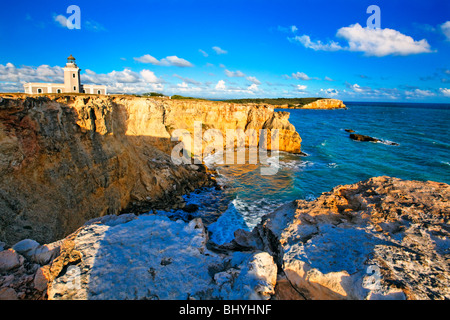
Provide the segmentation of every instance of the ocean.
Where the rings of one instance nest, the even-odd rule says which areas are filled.
[[[252,230],[263,216],[285,203],[297,199],[312,200],[339,185],[350,184],[376,176],[386,175],[411,180],[429,180],[450,183],[450,105],[435,104],[381,103],[368,103],[344,102],[348,108],[335,110],[311,110],[291,109],[289,120],[296,128],[302,139],[302,150],[308,156],[302,156],[279,152],[279,170],[275,175],[267,176],[261,175],[260,168],[254,165],[214,165],[214,158],[205,159],[206,164],[219,172],[218,181],[227,187],[222,190],[210,189],[196,192],[185,197],[187,203],[196,203],[200,209],[192,215],[203,217],[211,234],[211,240],[219,244],[231,241],[235,230],[239,229]],[[350,129],[359,134],[367,135],[380,139],[379,143],[353,141],[345,129]],[[165,214],[172,215],[186,215],[180,211],[175,211]]]

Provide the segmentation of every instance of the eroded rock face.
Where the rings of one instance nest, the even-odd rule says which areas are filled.
[[[247,239],[240,234],[240,244],[264,243],[258,247],[271,253],[295,290],[307,299],[450,299],[450,226],[450,186],[444,183],[432,182],[406,181],[395,178],[377,177],[356,184],[336,187],[330,192],[324,194],[314,201],[295,201],[280,208],[266,217]],[[247,240],[257,236],[259,240]]]
[[[346,108],[346,106],[343,102],[343,101],[336,99],[320,99],[310,103],[303,106],[302,105],[302,109],[339,109]]]
[[[128,211],[136,213],[173,206],[174,199],[198,188],[212,186],[214,182],[203,165],[177,165],[172,162],[170,152],[176,143],[170,140],[172,131],[176,129],[193,130],[194,121],[203,121],[204,129],[215,128],[221,131],[245,127],[281,129],[280,149],[291,152],[300,152],[300,138],[294,127],[288,122],[287,115],[273,112],[273,108],[236,105],[216,102],[184,101],[117,96],[90,96],[86,95],[48,96],[4,95],[0,101],[0,203],[0,239],[10,245],[27,238],[43,243],[48,243],[64,237],[92,218]]]
[[[143,215],[138,217],[131,215],[107,216],[88,223],[77,231],[70,240],[71,244],[49,268],[51,280],[48,291],[48,299],[165,299],[176,299],[180,300],[193,299],[267,299],[274,293],[277,271],[276,265],[269,253],[257,251],[247,252],[216,253],[207,249],[207,236],[200,218],[187,223],[180,220],[172,221],[165,217],[154,215]],[[61,267],[63,261],[69,261],[72,256],[78,257],[69,262],[66,268]]]

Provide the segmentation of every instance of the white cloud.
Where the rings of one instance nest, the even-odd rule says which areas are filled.
[[[225,72],[226,76],[229,77],[245,77],[245,74],[238,70],[239,71],[230,71],[226,69]]]
[[[53,17],[54,21],[58,23],[58,25],[62,27],[67,28],[67,18],[63,15],[57,15]]]
[[[316,41],[311,41],[310,37],[307,35],[303,35],[301,36],[296,36],[292,38],[287,38],[292,42],[297,42],[301,43],[304,47],[315,50],[316,51],[336,51],[344,49],[336,42],[334,41],[331,41],[327,43],[322,43],[320,40]]]
[[[435,96],[435,93],[434,93],[429,90],[414,89],[416,90],[409,91],[405,91],[405,95],[408,97],[428,97]]]
[[[445,96],[450,97],[450,89],[448,88],[440,88],[439,91]]]
[[[291,31],[291,32],[295,33],[298,29],[295,25],[293,25],[290,27]]]
[[[162,81],[157,77],[156,76],[153,71],[152,71],[145,69],[141,71],[140,74],[144,80],[150,83],[157,83]]]
[[[224,80],[219,80],[215,87],[216,90],[224,90],[226,89],[225,82]]]
[[[441,25],[440,24],[440,28],[443,33],[446,37],[447,41],[450,41],[450,21],[448,21],[446,22]]]
[[[249,76],[247,77],[246,78],[246,79],[254,84],[259,85],[262,83],[255,77],[253,76]]]
[[[141,63],[149,63],[154,65],[165,66],[189,67],[193,67],[193,65],[188,61],[184,59],[180,58],[176,56],[167,56],[167,57],[160,60],[158,60],[152,56],[148,54],[146,54],[140,57],[135,57],[134,60]]]
[[[7,63],[6,65],[0,65],[0,81],[9,82],[17,82],[17,88],[23,89],[22,84],[28,82],[63,82],[63,71],[62,67],[56,66],[52,67],[47,65],[42,65],[38,67],[33,67],[27,66],[17,67],[11,63]]]
[[[156,65],[160,64],[159,63],[159,61],[155,58],[152,56],[148,54],[146,54],[140,57],[135,57],[134,60],[138,62],[144,63],[148,63]]]
[[[339,93],[339,91],[335,89],[330,88],[328,89],[320,89],[320,92],[324,94],[329,97],[333,97],[338,95]]]
[[[351,90],[352,88],[355,92],[360,93],[364,92],[367,89],[364,89],[357,84],[353,84],[355,85],[351,85]]]
[[[323,79],[326,81],[335,81],[333,79],[327,76]]]
[[[364,28],[358,24],[347,27],[340,28],[337,33],[337,36],[347,40],[349,45],[348,50],[353,51],[363,52],[367,55],[380,57],[390,55],[407,55],[431,52],[430,46],[426,40],[415,41],[412,37],[403,34],[395,30],[386,28],[384,29],[374,29]]]
[[[337,51],[344,50],[358,52],[362,52],[368,56],[374,56],[381,57],[389,55],[400,55],[404,56],[408,55],[433,52],[432,51],[426,39],[418,41],[393,29],[386,28],[384,29],[374,29],[364,28],[358,23],[347,27],[343,27],[338,30],[336,35],[348,42],[348,46],[345,47],[335,41],[331,41],[324,43],[320,41],[312,41],[308,35],[296,36],[292,38],[287,38],[292,42],[297,42],[308,48],[318,51]],[[444,28],[446,31],[447,22]],[[450,22],[448,25],[450,32]]]
[[[254,83],[248,87],[247,90],[250,91],[258,91],[259,89],[257,84]]]
[[[188,61],[184,59],[180,58],[179,58],[176,56],[169,56],[160,60],[161,65],[168,66],[187,67],[193,67],[193,65]]]
[[[201,49],[199,49],[199,51],[204,57],[208,57],[210,55],[208,53]]]
[[[227,51],[220,48],[221,47],[215,46],[211,48],[219,55],[223,54],[227,54]]]
[[[295,87],[298,91],[302,91],[306,90],[307,86],[305,85],[296,85]]]
[[[309,76],[302,72],[292,73],[292,78],[299,80],[311,80],[311,78]]]

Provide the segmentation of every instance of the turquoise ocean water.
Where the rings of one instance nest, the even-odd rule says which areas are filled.
[[[376,176],[386,175],[411,180],[429,180],[450,183],[450,105],[434,104],[408,104],[366,103],[346,102],[348,109],[332,110],[289,110],[290,116],[289,120],[296,128],[302,138],[302,150],[308,156],[301,156],[280,152],[278,173],[272,176],[261,176],[259,166],[239,165],[220,165],[208,164],[218,169],[220,182],[228,187],[223,190],[205,190],[186,197],[187,203],[196,203],[199,207],[199,211],[193,215],[203,216],[206,222],[214,222],[208,225],[212,240],[220,244],[232,240],[234,230],[239,228],[250,230],[258,223],[263,215],[269,213],[282,204],[295,199],[311,200],[339,185],[350,184]],[[352,129],[357,133],[367,135],[380,139],[385,143],[359,142],[351,140],[345,129]],[[182,213],[173,211],[173,216]],[[392,141],[399,145],[390,145]]]

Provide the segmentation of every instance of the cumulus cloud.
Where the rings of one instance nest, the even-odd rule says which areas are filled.
[[[327,89],[320,89],[320,93],[326,95],[324,96],[332,97],[337,96],[339,93],[339,91],[335,89],[331,88]]]
[[[247,77],[246,78],[246,79],[254,84],[259,85],[262,83],[255,77],[253,76],[249,76]]]
[[[176,56],[167,56],[167,57],[160,60],[159,60],[152,56],[148,54],[146,54],[140,57],[135,57],[134,60],[141,63],[147,63],[160,66],[167,66],[188,67],[193,67],[193,64],[186,60],[178,57]]]
[[[359,23],[351,26],[338,29],[337,36],[347,40],[349,45],[348,50],[353,51],[363,52],[367,55],[380,57],[390,55],[407,55],[431,52],[430,46],[426,40],[424,39],[417,41],[411,37],[403,34],[398,31],[389,28],[381,29],[373,29],[363,28]]]
[[[157,83],[162,81],[153,73],[155,72],[145,69],[141,71],[140,74],[145,81],[151,83]]]
[[[302,91],[306,90],[307,86],[305,85],[297,85],[295,86],[296,90],[301,91]]]
[[[64,28],[67,28],[67,18],[63,15],[54,15],[54,17],[53,18],[56,23],[60,26]]]
[[[221,47],[215,46],[211,48],[219,55],[226,54],[227,54],[227,51],[220,48]]]
[[[358,52],[362,52],[368,56],[374,56],[381,57],[391,55],[400,55],[404,56],[408,55],[432,52],[431,48],[426,39],[418,41],[409,36],[403,34],[396,30],[387,28],[383,29],[380,28],[376,29],[363,28],[359,23],[346,27],[340,28],[337,32],[336,36],[347,41],[347,46],[343,46],[335,41],[328,41],[326,44],[319,40],[313,42],[308,35],[297,36],[288,39],[292,42],[296,42],[301,44],[305,47],[318,51],[337,51],[344,50]]]
[[[5,65],[0,64],[0,81],[5,82],[11,82],[17,83],[17,88],[20,88],[20,91],[23,90],[22,84],[28,82],[63,82],[63,71],[62,67],[56,66],[52,67],[48,65],[42,65],[36,68],[36,67],[27,66],[17,67],[13,63],[8,63]]]
[[[446,22],[441,25],[440,26],[441,31],[442,31],[445,36],[447,41],[450,41],[450,21],[448,21]]]
[[[245,77],[245,74],[238,70],[239,71],[231,71],[226,69],[225,72],[226,76],[229,77]]]
[[[439,91],[445,96],[450,97],[450,89],[448,88],[440,88]]]
[[[225,81],[223,80],[219,80],[215,87],[216,90],[225,90],[226,88]]]
[[[292,73],[292,78],[299,80],[311,80],[311,78],[309,76],[302,72]]]

